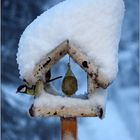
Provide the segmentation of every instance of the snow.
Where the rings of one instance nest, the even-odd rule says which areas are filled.
[[[109,92],[107,104],[106,117],[102,121],[97,118],[83,118],[79,120],[78,127],[78,140],[91,140],[89,139],[98,140],[139,140],[139,125],[139,114],[139,110],[140,110],[138,101],[139,97],[139,78],[138,74],[139,70],[138,45],[139,47],[138,38],[138,14],[139,8],[138,0],[135,1],[131,0],[125,0],[126,13],[125,14],[125,20],[123,26],[123,35],[122,33],[120,48],[119,53],[120,57],[119,62],[119,73],[116,80],[111,85],[112,90]],[[32,102],[32,100],[29,101],[30,95],[20,94],[15,94],[17,88],[21,83],[23,81],[18,80],[17,74],[17,68],[15,64],[15,55],[17,43],[19,36],[25,25],[27,25],[37,13],[40,13],[40,3],[47,7],[45,3],[41,1],[13,1],[11,5],[10,0],[5,0],[4,2],[9,1],[10,7],[5,8],[3,13],[5,18],[4,23],[1,27],[5,26],[4,27],[3,33],[9,32],[4,38],[2,45],[2,83],[6,90],[2,91],[1,105],[2,113],[2,119],[1,123],[2,129],[2,139],[7,140],[11,139],[16,140],[20,138],[20,140],[27,140],[36,139],[41,140],[45,138],[49,140],[60,140],[60,121],[58,117],[33,118],[29,118],[26,113]],[[87,88],[86,73],[84,77],[81,69],[80,69],[77,64],[73,65],[72,63],[74,73],[79,79],[79,89],[76,94],[85,92]],[[62,63],[57,64],[55,68],[53,66],[52,73],[53,77],[65,74],[66,68],[66,64],[69,59],[65,59]],[[58,88],[62,86],[59,86],[61,79],[52,83]],[[47,0],[46,3],[51,2],[59,1],[61,0]],[[27,124],[24,126],[19,124],[23,120]],[[31,7],[37,4],[37,10]],[[13,16],[13,13],[17,14],[21,16]],[[16,6],[18,7],[20,4],[20,12]],[[12,16],[14,20],[8,20]],[[13,30],[15,30],[17,34],[13,34]],[[16,37],[9,37],[13,35]],[[13,87],[9,86],[12,85]]]
[[[81,48],[87,55],[91,61],[94,61],[99,68],[99,72],[103,77],[109,81],[112,81],[116,76],[118,69],[118,57],[117,59],[118,51],[118,46],[120,38],[121,28],[122,21],[124,13],[124,5],[123,0],[66,0],[58,4],[45,12],[35,19],[25,30],[21,37],[19,42],[19,46],[17,56],[17,61],[19,69],[20,74],[20,78],[23,78],[27,80],[31,80],[34,79],[33,72],[35,65],[39,63],[41,59],[53,49],[61,43],[67,39],[81,47]]]
[[[67,113],[67,115],[74,116],[79,114],[80,115],[81,113],[86,114],[91,114],[91,112],[95,114],[101,118],[103,118],[104,117],[107,93],[106,90],[101,89],[97,89],[93,95],[89,96],[89,99],[81,99],[73,97],[61,96],[51,95],[53,94],[48,93],[43,90],[41,95],[35,99],[34,104],[34,108],[36,108],[37,114],[36,112],[37,117],[38,115],[40,116],[41,115],[40,112],[42,112],[48,116],[48,113],[46,112],[50,112],[49,115],[53,115],[55,111],[56,112],[62,112],[59,114],[66,116],[62,113],[66,111]],[[103,115],[100,114],[99,109],[103,108]],[[63,107],[63,111],[62,110],[61,107]],[[39,112],[38,111],[39,109],[41,111]],[[92,112],[91,110],[92,108]]]
[[[93,103],[99,106],[103,109],[103,114],[102,118],[106,117],[105,116],[106,105],[107,99],[107,94],[108,96],[107,90],[105,90],[101,88],[97,89],[96,89],[94,93],[92,93],[94,94],[90,96],[92,97],[88,97],[91,99],[89,99],[91,103]]]
[[[67,133],[64,134],[64,140],[75,140],[75,138],[73,138],[72,134],[67,132]]]

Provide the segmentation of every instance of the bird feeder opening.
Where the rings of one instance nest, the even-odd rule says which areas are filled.
[[[70,60],[71,68],[73,72],[77,79],[78,86],[78,90],[76,92],[73,96],[78,95],[78,96],[81,95],[87,95],[87,74],[79,65],[74,62],[72,58],[70,58]],[[61,89],[63,79],[65,75],[65,73],[67,69],[67,64],[69,61],[69,55],[66,55],[55,64],[53,66],[51,70],[51,72],[53,76],[53,77],[57,77],[59,75],[63,76],[63,78],[60,78],[60,79],[53,82],[52,81],[52,86],[56,88],[56,90],[63,94],[62,91],[62,87]]]

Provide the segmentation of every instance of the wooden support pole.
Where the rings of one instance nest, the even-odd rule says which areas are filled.
[[[68,118],[61,117],[61,140],[67,140],[69,136],[72,140],[77,140],[77,121],[76,117],[66,117]]]

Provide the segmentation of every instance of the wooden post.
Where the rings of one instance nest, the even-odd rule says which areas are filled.
[[[75,117],[65,117],[67,118],[61,117],[61,140],[67,140],[68,137],[71,137],[72,140],[77,140],[77,118]]]

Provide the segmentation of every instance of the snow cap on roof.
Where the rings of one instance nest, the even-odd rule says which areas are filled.
[[[86,53],[90,60],[96,62],[96,64],[99,68],[99,72],[109,81],[112,81],[116,76],[118,69],[118,57],[117,59],[118,51],[118,46],[120,38],[121,28],[122,21],[124,13],[124,5],[123,0],[66,0],[58,4],[52,8],[42,14],[33,21],[25,30],[22,35],[20,39],[18,51],[17,56],[17,61],[21,78],[28,79],[33,79],[33,70],[43,57],[62,42],[67,39],[81,47],[82,50]]]

